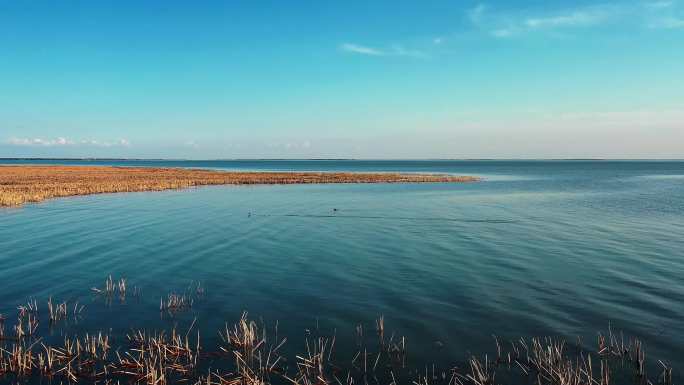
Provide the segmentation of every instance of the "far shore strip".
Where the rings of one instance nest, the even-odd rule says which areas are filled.
[[[0,167],[0,206],[19,206],[28,202],[37,202],[52,198],[103,193],[155,191],[210,185],[330,184],[341,183],[461,183],[480,181],[479,177],[435,174],[380,173],[350,172],[269,172],[219,171],[200,169],[131,167],[99,166],[58,166],[10,165]]]

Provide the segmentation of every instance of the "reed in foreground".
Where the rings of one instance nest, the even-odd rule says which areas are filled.
[[[181,331],[177,325],[169,331],[151,331],[135,328],[122,339],[104,332],[78,335],[65,335],[61,341],[39,333],[38,322],[42,315],[54,319],[56,310],[49,298],[47,314],[41,314],[35,301],[19,307],[15,327],[0,335],[0,382],[17,383],[43,383],[45,379],[53,383],[126,383],[163,385],[177,383],[204,385],[352,385],[356,383],[400,385],[481,385],[514,384],[563,385],[605,385],[618,384],[649,385],[673,385],[672,368],[663,361],[647,362],[644,347],[638,339],[627,339],[610,331],[606,334],[598,334],[596,347],[571,346],[562,339],[546,337],[516,340],[503,344],[495,337],[495,349],[491,355],[472,356],[464,361],[448,359],[452,363],[444,367],[415,368],[408,364],[407,342],[404,337],[395,338],[394,332],[388,339],[385,318],[381,316],[375,321],[375,333],[364,333],[362,326],[357,326],[355,349],[336,352],[337,333],[329,335],[319,330],[307,331],[302,341],[293,342],[300,350],[287,345],[288,339],[278,335],[278,328],[269,328],[263,323],[250,319],[245,312],[235,324],[227,324],[218,333],[220,341],[204,347],[196,319]],[[0,326],[9,320],[1,317]],[[64,311],[64,317],[74,315]]]
[[[463,365],[455,365],[447,370],[431,368],[407,370],[405,362],[406,347],[398,344],[378,345],[372,351],[366,346],[345,360],[334,357],[335,337],[306,338],[304,351],[286,356],[280,352],[288,339],[274,339],[263,326],[247,318],[246,313],[235,325],[220,333],[224,343],[211,347],[202,346],[199,332],[192,332],[192,326],[184,333],[174,328],[169,332],[149,332],[138,330],[128,335],[126,344],[112,347],[110,336],[100,333],[64,339],[61,344],[47,345],[36,339],[32,344],[25,337],[14,340],[11,345],[0,349],[0,379],[24,382],[42,378],[55,379],[69,383],[111,383],[115,381],[124,383],[161,384],[184,383],[214,385],[263,385],[280,384],[303,385],[351,385],[355,383],[429,385],[490,385],[514,383],[548,385],[606,385],[627,383],[639,385],[672,385],[672,369],[661,361],[661,369],[653,378],[646,375],[643,350],[638,340],[632,340],[625,350],[615,347],[597,353],[569,352],[564,341],[547,338],[521,339],[510,344],[511,349],[505,352],[497,342],[496,353],[491,357],[472,357]],[[615,381],[612,376],[618,369],[625,372]]]
[[[375,173],[319,172],[233,172],[172,168],[145,168],[94,166],[0,166],[0,206],[15,206],[30,202],[39,202],[50,198],[105,193],[144,191],[156,191],[208,185],[289,184],[372,183],[453,183],[478,181],[477,177],[423,174]]]

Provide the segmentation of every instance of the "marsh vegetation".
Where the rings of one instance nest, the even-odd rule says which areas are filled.
[[[300,184],[361,183],[453,183],[478,181],[477,177],[425,174],[372,173],[328,172],[236,172],[173,168],[121,167],[99,166],[27,166],[0,166],[0,206],[17,206],[29,202],[39,202],[50,198],[107,193],[168,190],[208,185]]]
[[[417,367],[412,364],[409,340],[388,328],[384,316],[379,316],[372,325],[356,325],[354,333],[338,335],[336,330],[307,329],[299,341],[279,334],[278,324],[270,325],[245,313],[235,322],[226,322],[213,340],[200,332],[197,316],[186,324],[175,320],[170,330],[149,330],[143,325],[132,325],[126,335],[115,335],[104,322],[98,331],[56,332],[60,321],[68,322],[87,315],[83,305],[48,298],[46,308],[34,299],[19,307],[16,316],[0,316],[0,380],[15,383],[43,383],[46,379],[54,383],[100,383],[242,385],[292,384],[297,385],[409,384],[414,385],[488,385],[503,384],[576,385],[604,385],[629,383],[639,385],[673,385],[672,368],[663,361],[647,361],[644,346],[639,340],[611,331],[597,334],[596,345],[572,344],[559,337],[536,337],[505,341],[495,337],[489,354],[448,358],[449,366],[428,365]],[[172,316],[180,311],[189,309],[190,303],[204,295],[204,287],[193,283],[181,294],[169,294],[158,311]],[[94,304],[113,305],[111,300],[125,303],[128,293],[123,287],[124,278],[114,280],[109,276],[103,289],[91,290]],[[354,340],[352,349],[337,349],[345,335]],[[46,333],[40,327],[42,320],[49,326]],[[99,301],[107,296],[111,301]]]

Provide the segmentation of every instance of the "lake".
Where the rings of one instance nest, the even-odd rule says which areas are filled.
[[[374,331],[375,320],[383,314],[386,328],[406,337],[409,353],[418,365],[466,359],[469,354],[492,353],[495,335],[504,341],[533,336],[559,336],[595,347],[597,332],[611,329],[642,339],[649,357],[669,361],[680,377],[684,362],[684,161],[106,161],[0,161],[2,163],[105,164],[129,166],[194,167],[233,170],[380,171],[447,173],[482,176],[483,182],[463,184],[377,184],[355,185],[217,186],[174,191],[113,194],[57,199],[0,211],[0,314],[15,315],[17,306],[35,298],[43,308],[48,298],[86,304],[82,319],[64,326],[56,335],[106,329],[121,337],[132,328],[187,328],[195,318],[209,345],[218,338],[216,331],[238,319],[244,310],[268,324],[278,323],[279,332],[300,349],[305,334],[320,329],[336,333],[340,352],[354,351],[356,324]],[[143,295],[106,306],[89,288],[102,287],[107,276],[126,277],[129,287],[137,286]],[[182,292],[199,281],[205,292],[188,311],[160,317],[159,301],[170,292]]]

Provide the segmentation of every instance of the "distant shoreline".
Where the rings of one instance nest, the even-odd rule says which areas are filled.
[[[0,165],[0,206],[19,206],[29,202],[39,202],[50,198],[106,193],[156,191],[211,185],[333,184],[366,183],[463,183],[480,181],[479,177],[430,174],[422,174],[347,172],[266,172],[220,171],[199,169],[101,166],[4,165]]]

